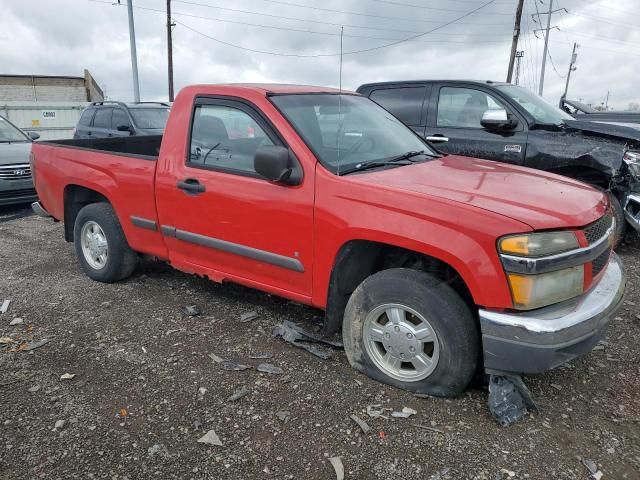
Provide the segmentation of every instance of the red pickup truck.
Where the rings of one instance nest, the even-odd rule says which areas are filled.
[[[85,273],[97,281],[115,282],[132,274],[140,253],[157,257],[186,272],[250,286],[325,310],[325,332],[342,331],[347,356],[353,367],[379,380],[412,391],[444,396],[460,394],[480,367],[489,372],[534,373],[548,370],[592,349],[622,301],[626,281],[619,261],[610,248],[615,224],[605,195],[587,185],[553,174],[456,155],[442,155],[381,107],[358,94],[317,87],[272,85],[203,85],[184,88],[174,103],[163,137],[39,142],[32,147],[32,169],[40,201],[33,206],[37,213],[64,221],[65,240],[75,243],[78,260]]]

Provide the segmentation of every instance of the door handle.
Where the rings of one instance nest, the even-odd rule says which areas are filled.
[[[427,136],[426,139],[428,141],[436,143],[441,142],[448,142],[449,140],[449,138],[441,135],[435,135],[431,136]]]
[[[206,191],[205,186],[199,183],[198,179],[189,178],[182,181],[177,181],[177,188],[178,188],[190,194],[196,194],[201,193]]]

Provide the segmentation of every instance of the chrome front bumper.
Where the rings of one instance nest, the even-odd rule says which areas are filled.
[[[627,220],[636,230],[640,232],[640,194],[629,193],[625,195],[623,202],[623,208],[625,216]]]
[[[480,309],[479,313],[482,335],[485,369],[490,372],[539,373],[556,367],[574,358],[589,352],[602,337],[608,324],[622,303],[626,281],[622,266],[617,256],[613,252],[610,261],[601,280],[589,291],[578,298],[533,311],[508,313]]]

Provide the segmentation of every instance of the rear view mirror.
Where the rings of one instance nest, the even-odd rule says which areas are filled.
[[[265,145],[259,147],[256,151],[254,158],[254,169],[260,175],[270,181],[290,185],[298,185],[301,180],[301,171],[296,161],[288,149],[282,146],[270,146]]]
[[[34,141],[40,138],[40,134],[36,132],[32,131],[28,132],[27,131],[28,136]]]
[[[517,125],[517,120],[515,119],[503,109],[492,109],[484,111],[481,121],[481,125],[488,130],[513,130]]]

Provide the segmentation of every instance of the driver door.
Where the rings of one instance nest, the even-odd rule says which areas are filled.
[[[515,130],[509,131],[489,131],[480,124],[484,111],[494,109],[504,109],[511,113],[506,105],[490,93],[477,88],[441,84],[432,90],[434,108],[430,108],[425,138],[439,150],[447,153],[499,161],[522,165],[525,158],[527,135],[521,120]]]

